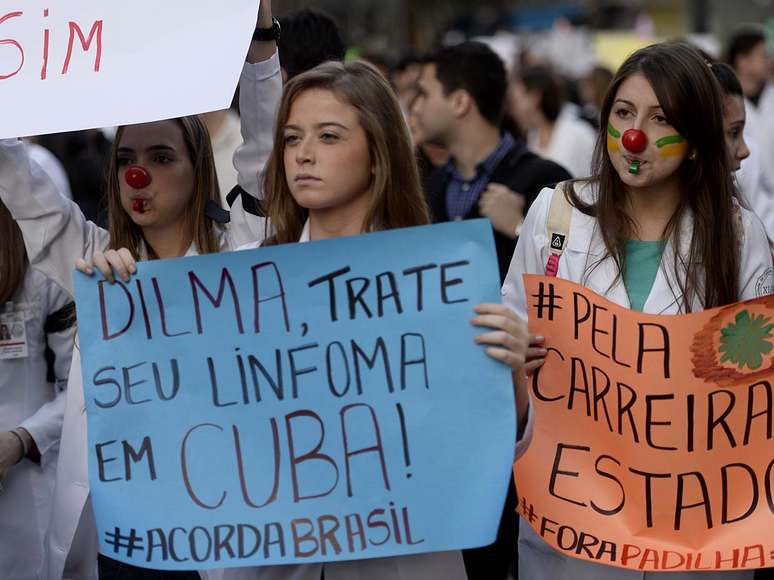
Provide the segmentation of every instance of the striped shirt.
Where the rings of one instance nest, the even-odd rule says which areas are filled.
[[[476,166],[476,172],[472,179],[466,180],[459,172],[452,158],[444,167],[444,171],[447,172],[449,178],[446,189],[446,199],[447,217],[451,220],[460,220],[469,213],[489,184],[492,174],[503,159],[515,147],[515,142],[510,133],[505,132],[499,143],[493,152]]]

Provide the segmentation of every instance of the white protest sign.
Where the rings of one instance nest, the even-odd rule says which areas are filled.
[[[152,121],[226,108],[230,104],[257,19],[259,0],[230,0],[223,4],[208,0],[132,0],[128,2],[107,2],[99,0],[0,0],[0,91],[3,97],[0,138],[14,137]]]

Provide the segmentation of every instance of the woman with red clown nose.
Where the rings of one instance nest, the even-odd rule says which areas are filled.
[[[759,218],[738,204],[725,145],[721,92],[710,68],[693,48],[677,43],[651,45],[632,54],[618,71],[605,97],[595,152],[594,175],[588,180],[568,182],[543,191],[528,211],[503,289],[503,301],[525,319],[528,309],[521,275],[530,273],[561,277],[583,285],[621,306],[652,314],[674,314],[694,312],[756,297],[772,284],[772,261],[767,238]],[[519,542],[519,575],[522,580],[639,580],[643,579],[718,580],[752,580],[753,571],[717,572],[649,572],[625,570],[572,558],[551,548],[522,520]],[[533,338],[526,367],[528,374],[543,364],[551,336]],[[527,425],[522,441],[529,441],[532,425]]]
[[[91,255],[105,262],[93,264],[110,273],[107,261],[116,262],[123,253],[128,267],[115,273],[122,278],[134,270],[134,258],[157,259],[217,252],[233,249],[256,238],[245,226],[239,231],[227,223],[229,216],[219,205],[220,196],[209,135],[203,121],[194,116],[151,123],[121,127],[116,134],[106,185],[109,227],[107,231],[86,220],[77,205],[63,198],[45,174],[30,160],[22,143],[17,140],[0,141],[0,197],[20,226],[32,267],[48,276],[69,295],[73,296],[72,268],[77,259],[84,270],[91,270]],[[67,399],[48,544],[41,578],[98,579],[96,529],[89,502],[86,425],[79,350],[75,347],[68,384]],[[253,41],[240,81],[243,143],[234,156],[241,187],[255,197],[260,197],[259,177],[273,146],[273,121],[282,91],[281,76],[275,41]],[[99,555],[99,578],[157,578],[157,573],[125,566]],[[262,1],[256,28],[272,29],[271,2]],[[200,578],[196,572],[169,574],[169,578]]]

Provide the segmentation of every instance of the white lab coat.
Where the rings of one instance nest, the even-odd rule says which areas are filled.
[[[59,192],[67,198],[72,200],[72,195],[68,176],[66,171],[61,163],[54,154],[44,147],[38,144],[28,142],[27,144],[31,158],[49,175],[56,185]]]
[[[538,136],[537,131],[532,131],[527,135],[528,145],[538,154],[543,157],[559,164],[567,170],[573,178],[584,178],[592,174],[591,167],[596,138],[596,132],[587,122],[579,119],[571,107],[565,106],[556,120],[551,138],[547,147],[541,149],[538,145]]]
[[[46,335],[44,325],[48,316],[58,311],[71,301],[69,295],[39,271],[29,267],[22,286],[13,299],[14,304],[24,306],[28,354],[26,358],[0,361],[0,432],[22,427],[30,433],[41,455],[40,465],[24,459],[9,471],[2,483],[3,490],[0,494],[0,576],[5,580],[26,580],[39,579],[44,558],[45,538],[52,501],[56,466],[65,405],[65,394],[63,390],[69,367],[73,345],[73,328]],[[55,384],[47,382],[47,364],[44,355],[47,344],[55,355],[54,368]]]
[[[239,185],[250,195],[259,199],[263,199],[263,176],[266,163],[273,148],[273,139],[277,113],[282,94],[282,80],[278,52],[270,58],[260,63],[245,65],[240,80],[240,108],[243,143],[234,153],[234,165],[237,169]],[[240,196],[230,208],[231,220],[229,227],[229,236],[234,248],[256,241],[261,241],[267,237],[267,220],[245,212]]]
[[[30,162],[26,149],[19,140],[6,140],[0,143],[0,197],[21,227],[31,262],[73,296],[72,270],[77,257],[90,258],[94,252],[109,247],[109,233],[86,219],[77,206],[60,195],[49,177],[35,164]],[[89,502],[86,422],[79,355],[76,351],[68,384],[68,397],[65,415],[53,510],[49,529],[47,571],[42,577],[51,580],[96,580],[96,532]],[[282,88],[278,56],[276,52],[269,60],[255,64],[246,64],[240,80],[243,136],[245,141],[235,154],[234,159],[242,188],[258,198],[261,194],[260,179],[273,143],[273,125]],[[247,242],[262,238],[263,220],[245,216],[240,204],[232,210],[232,221],[221,239],[221,250],[229,250]],[[192,246],[186,255],[196,255],[196,248]]]
[[[327,580],[467,580],[461,551],[449,551],[405,556],[324,563],[239,568],[212,570],[201,573],[206,580],[320,580],[323,570]],[[307,219],[298,243],[310,242],[310,225]],[[241,250],[254,249],[261,247],[261,242],[253,242],[237,249]]]
[[[554,550],[541,540],[529,525],[522,521],[520,526],[519,551],[519,572],[521,580],[631,580],[668,578],[672,580],[721,580],[752,580],[753,572],[692,572],[658,573],[632,571],[591,563],[566,556]],[[594,218],[573,209],[567,248],[561,257],[557,277],[580,283],[617,304],[629,308],[630,304],[624,284],[620,281],[610,288],[616,278],[616,269],[613,260],[607,259],[587,275],[587,268],[605,253],[605,247]],[[522,274],[544,274],[549,252],[546,225],[553,190],[544,189],[529,210],[502,291],[504,303],[526,320],[527,310]],[[767,238],[760,221],[752,212],[740,208],[744,234],[741,252],[739,280],[740,300],[755,298],[764,287],[771,288],[773,267]],[[644,312],[652,314],[677,314],[681,312],[681,296],[673,274],[672,246],[670,241],[665,249],[662,263],[644,307]],[[686,233],[683,237],[686,251],[691,238],[692,221],[687,215],[681,225]],[[592,187],[588,186],[581,191],[584,200],[589,201],[593,197]],[[702,310],[701,304],[696,302],[691,305],[694,311]],[[527,425],[524,441],[528,441],[531,425]]]

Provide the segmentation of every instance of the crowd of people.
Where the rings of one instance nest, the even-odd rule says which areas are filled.
[[[663,42],[635,51],[615,73],[597,65],[583,79],[567,80],[549,65],[524,56],[512,68],[484,42],[466,41],[387,67],[361,60],[345,61],[345,45],[333,20],[308,9],[276,22],[270,2],[263,1],[239,84],[238,106],[231,110],[71,135],[0,141],[0,413],[0,577],[9,580],[169,578],[320,580],[379,579],[634,579],[654,576],[573,559],[552,550],[516,516],[512,485],[494,545],[479,549],[347,562],[169,573],[133,567],[99,553],[94,516],[89,499],[86,422],[71,268],[129,281],[137,262],[339,237],[440,222],[486,217],[493,226],[504,304],[481,304],[471,311],[472,322],[483,329],[473,345],[511,369],[520,446],[532,428],[526,377],[544,363],[548,338],[528,335],[523,273],[555,275],[582,284],[621,306],[652,314],[691,313],[774,292],[771,245],[774,229],[774,83],[764,33],[754,28],[741,30],[729,41],[724,63],[683,42]],[[752,579],[752,571],[662,573],[671,578]],[[24,354],[3,347],[15,322],[25,325]],[[565,216],[559,245],[553,243],[556,211]]]

